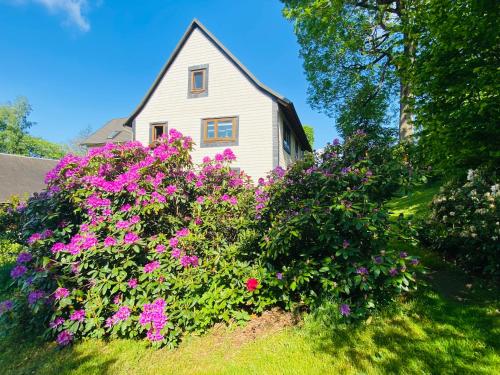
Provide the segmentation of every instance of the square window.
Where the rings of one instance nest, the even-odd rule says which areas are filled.
[[[230,142],[236,142],[237,122],[237,117],[226,117],[222,118],[204,119],[202,123],[202,144],[205,143]]]
[[[188,98],[199,98],[208,96],[208,74],[209,64],[205,64],[201,65],[192,66],[188,67]]]
[[[155,123],[150,125],[151,126],[150,135],[150,143],[153,143],[159,140],[163,135],[167,133],[167,123]]]

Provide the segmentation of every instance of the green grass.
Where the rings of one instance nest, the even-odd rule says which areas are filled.
[[[397,216],[403,213],[405,217],[411,215],[415,217],[423,217],[428,211],[428,206],[434,195],[438,193],[440,185],[438,180],[430,184],[414,189],[406,195],[393,199],[386,205],[388,209],[390,209],[393,215]]]
[[[494,374],[500,371],[500,323],[498,290],[481,280],[470,278],[452,266],[444,263],[436,256],[421,249],[413,249],[422,255],[425,263],[432,267],[421,288],[415,293],[381,313],[358,325],[341,325],[331,318],[333,307],[326,303],[312,315],[306,316],[300,325],[240,343],[234,340],[234,331],[229,330],[213,332],[200,337],[189,337],[175,350],[153,350],[143,341],[121,340],[110,341],[87,340],[60,351],[56,346],[33,338],[28,333],[7,336],[0,340],[0,373],[5,374],[225,374],[469,374]],[[406,213],[418,213],[437,189],[433,187],[414,192],[413,197],[402,197],[391,202],[393,209]]]

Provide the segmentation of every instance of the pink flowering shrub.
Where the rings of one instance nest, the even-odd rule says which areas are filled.
[[[400,250],[391,250],[389,240],[393,237],[387,211],[379,204],[369,198],[373,192],[373,185],[381,186],[377,179],[384,178],[373,173],[371,167],[372,162],[369,157],[353,158],[352,149],[362,134],[357,134],[343,144],[337,140],[327,146],[321,155],[306,155],[305,160],[297,163],[286,171],[278,169],[269,175],[267,180],[261,179],[256,194],[256,215],[261,218],[262,230],[264,234],[261,244],[265,261],[272,268],[274,287],[280,292],[275,293],[288,306],[297,303],[311,306],[318,302],[318,297],[332,298],[338,302],[340,316],[364,316],[368,310],[415,286],[416,271],[419,260]]]
[[[48,329],[48,335],[63,346],[80,337],[143,337],[158,345],[175,345],[185,332],[202,332],[217,322],[245,320],[275,301],[262,290],[247,291],[246,282],[250,277],[265,280],[266,272],[260,265],[258,244],[259,234],[256,229],[254,186],[245,174],[231,170],[230,165],[236,156],[228,149],[199,165],[193,165],[190,155],[192,140],[171,129],[168,135],[148,148],[134,141],[119,146],[111,144],[92,150],[84,157],[68,155],[47,176],[47,192],[31,199],[22,211],[20,239],[27,249],[19,255],[11,274],[19,289],[21,297],[1,308],[24,315],[29,312],[31,321]]]

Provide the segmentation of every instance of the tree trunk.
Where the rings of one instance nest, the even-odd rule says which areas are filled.
[[[412,94],[409,79],[409,73],[414,61],[416,50],[416,45],[415,40],[412,40],[408,33],[410,29],[411,17],[408,11],[408,2],[404,0],[399,0],[396,5],[403,28],[403,53],[404,57],[402,66],[400,66],[400,109],[399,132],[399,136],[400,142],[411,138],[414,132],[413,123],[413,115],[411,109],[411,102]]]
[[[400,109],[399,132],[399,137],[400,141],[407,139],[413,135],[412,113],[411,112],[410,106],[408,103],[411,94],[409,85],[400,80]]]

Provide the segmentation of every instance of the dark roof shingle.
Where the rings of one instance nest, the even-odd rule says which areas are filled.
[[[12,195],[16,195],[22,197],[26,195],[30,196],[37,192],[41,192],[46,186],[44,180],[47,173],[56,166],[59,161],[52,159],[46,159],[7,154],[0,153],[0,202],[7,202]]]
[[[80,144],[88,146],[94,146],[103,145],[109,142],[116,143],[123,143],[132,140],[132,132],[130,128],[123,126],[127,118],[116,118],[109,121],[86,139]]]

